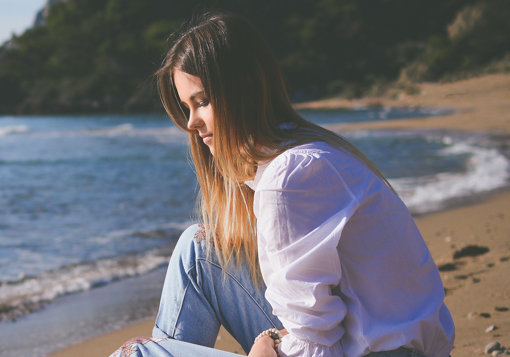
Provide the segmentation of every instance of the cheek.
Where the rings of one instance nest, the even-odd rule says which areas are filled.
[[[214,120],[214,115],[212,110],[209,110],[205,119],[207,125],[212,129]]]

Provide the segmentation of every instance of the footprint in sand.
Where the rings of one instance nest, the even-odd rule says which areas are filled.
[[[476,245],[468,245],[455,251],[453,255],[454,261],[442,264],[437,267],[440,272],[453,272],[462,269],[467,263],[464,258],[475,257],[483,255],[491,251],[488,247]],[[482,280],[476,276],[487,272],[483,269],[469,272],[453,276],[455,279],[445,286],[445,291],[446,295],[453,294],[455,291],[464,286],[464,281],[471,279],[471,283],[478,283]],[[444,280],[449,279],[448,275],[443,275]],[[486,268],[490,268],[495,265],[488,264]]]
[[[456,250],[453,256],[454,259],[457,259],[465,257],[472,257],[479,256],[485,254],[490,251],[488,247],[487,247],[475,245],[468,245],[457,251]]]

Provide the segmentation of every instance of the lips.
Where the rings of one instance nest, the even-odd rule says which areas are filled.
[[[213,140],[213,134],[209,134],[211,135],[203,135],[205,136],[199,135],[202,137],[203,141],[206,145],[211,145]]]

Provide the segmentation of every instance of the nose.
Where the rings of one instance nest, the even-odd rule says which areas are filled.
[[[190,110],[189,118],[187,126],[189,130],[198,130],[204,123],[201,118],[197,115],[196,111],[192,110]]]

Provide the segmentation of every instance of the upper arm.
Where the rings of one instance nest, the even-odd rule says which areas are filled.
[[[359,204],[358,200],[350,190],[337,168],[327,159],[321,156],[307,155],[286,155],[277,158],[267,170],[260,184],[263,188],[257,192],[259,204],[258,221],[259,232],[266,237],[271,237],[264,248],[269,251],[278,251],[286,247],[297,243],[312,232],[319,230],[324,223],[331,219],[341,220],[350,217]]]
[[[328,344],[338,340],[343,332],[339,324],[345,315],[346,309],[345,305],[338,296],[333,295],[331,289],[339,283],[342,273],[337,247],[343,228],[360,203],[349,189],[337,169],[326,159],[320,156],[306,155],[286,155],[279,157],[267,168],[256,192],[258,201],[257,224],[259,243],[259,257],[263,276],[267,286],[266,297],[273,307],[273,311],[280,319],[290,333],[301,338],[319,343]]]

